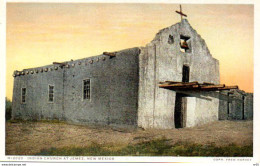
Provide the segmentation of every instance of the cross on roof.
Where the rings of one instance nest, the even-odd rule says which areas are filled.
[[[187,15],[183,13],[182,12],[182,8],[180,4],[180,11],[177,11],[175,12],[181,15],[181,21],[182,19],[183,16],[187,17]]]

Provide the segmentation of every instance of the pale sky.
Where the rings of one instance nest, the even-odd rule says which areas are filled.
[[[176,23],[180,21],[180,17],[174,12],[179,9],[179,4],[120,4],[66,3],[7,3],[7,51],[6,95],[10,100],[12,97],[13,79],[12,74],[14,70],[21,70],[27,68],[43,66],[57,62],[67,61],[101,54],[105,51],[115,51],[138,46],[144,46],[151,41],[159,30]],[[188,15],[188,20],[191,25],[201,36],[205,40],[210,51],[213,57],[219,60],[220,64],[220,82],[227,85],[238,85],[240,89],[244,90],[248,92],[253,92],[253,49],[254,34],[253,29],[254,11],[253,5],[188,5],[184,4],[182,7],[184,13]]]

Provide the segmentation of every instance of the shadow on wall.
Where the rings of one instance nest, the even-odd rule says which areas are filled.
[[[210,101],[212,101],[214,98],[219,99],[219,120],[252,120],[253,118],[253,93],[246,93],[243,91],[236,89],[232,89],[234,90],[217,92],[213,91],[207,92],[199,91],[201,92],[187,91],[177,91],[177,92],[188,96],[189,97],[194,97],[205,100]]]
[[[191,127],[204,124],[209,122],[218,120],[218,106],[219,102],[218,98],[219,94],[218,92],[210,91],[176,91],[176,96],[175,105],[174,116],[175,128]]]
[[[219,97],[219,93],[217,92],[212,91],[208,92],[204,91],[197,91],[199,92],[193,91],[176,91],[176,93],[180,93],[188,96],[189,97],[194,97],[205,100],[210,101],[212,101],[213,98],[218,99]]]

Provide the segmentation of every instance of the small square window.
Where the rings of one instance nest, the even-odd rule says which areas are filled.
[[[171,44],[175,43],[174,42],[174,37],[171,35],[169,35],[168,39],[168,43]]]

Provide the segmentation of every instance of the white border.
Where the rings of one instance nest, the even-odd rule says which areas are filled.
[[[260,50],[259,46],[260,40],[260,15],[260,2],[258,1],[253,1],[255,2],[254,9],[254,106],[253,111],[254,109],[254,113],[253,118],[254,116],[253,134],[254,138],[253,136],[254,141],[253,148],[254,149],[253,156],[256,157],[258,163],[260,163],[260,134],[259,130],[260,124],[259,119],[260,121],[260,111],[259,113],[260,105],[259,101],[260,97],[260,90],[259,86],[260,76],[260,56],[259,58]]]
[[[45,2],[56,3],[149,3],[158,4],[163,3],[178,4],[182,3],[180,4],[256,4],[257,0],[184,0],[152,0],[110,0],[69,0],[5,0],[8,2],[42,2],[47,3]]]
[[[5,147],[5,105],[6,87],[5,89],[6,81],[6,38],[6,5],[5,0],[4,1],[0,1],[0,42],[0,59],[1,57],[0,63],[0,67],[2,72],[0,72],[0,81],[1,79],[0,88],[0,112],[0,133],[4,133],[2,134],[0,134],[0,147]],[[0,161],[4,159],[3,158],[5,154],[5,148],[0,148]]]

